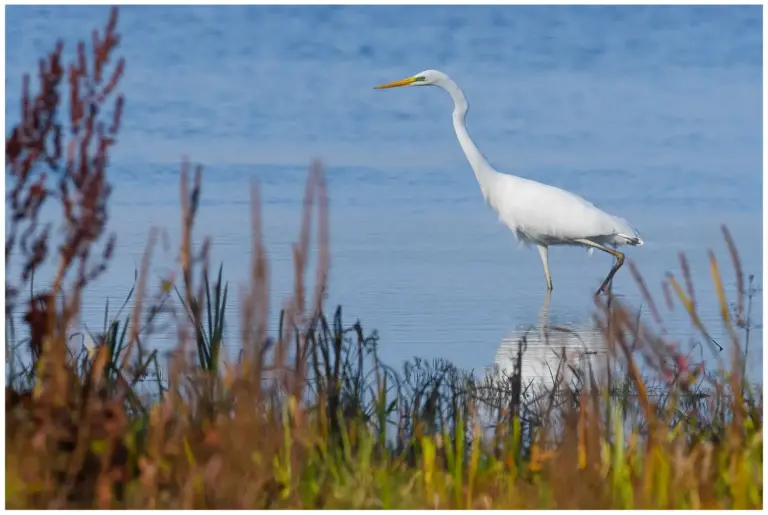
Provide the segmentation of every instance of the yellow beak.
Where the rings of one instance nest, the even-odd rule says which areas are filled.
[[[374,87],[374,89],[385,89],[397,87],[406,86],[411,84],[416,81],[416,77],[410,77],[404,79],[384,84],[380,85]]]

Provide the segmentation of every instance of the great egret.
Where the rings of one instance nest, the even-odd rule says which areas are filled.
[[[414,76],[377,86],[373,89],[384,89],[405,86],[436,86],[446,90],[454,101],[453,124],[460,144],[474,172],[485,200],[497,213],[500,220],[506,224],[522,243],[537,245],[543,265],[548,291],[553,289],[548,263],[548,247],[555,245],[569,245],[584,246],[590,251],[598,249],[614,256],[617,260],[595,295],[603,292],[625,260],[624,254],[614,249],[622,245],[641,246],[643,242],[636,230],[631,227],[626,220],[607,214],[580,196],[556,187],[520,177],[498,172],[490,165],[469,136],[465,122],[468,106],[465,96],[461,90],[449,76],[437,70],[426,70]]]

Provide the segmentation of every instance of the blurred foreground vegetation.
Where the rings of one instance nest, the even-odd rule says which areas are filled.
[[[330,259],[326,188],[320,163],[310,166],[300,233],[294,248],[295,290],[281,307],[279,331],[269,335],[268,262],[262,240],[258,188],[252,191],[252,246],[250,282],[237,290],[242,328],[226,327],[229,290],[221,268],[210,274],[208,240],[195,247],[192,234],[201,192],[201,169],[182,164],[180,187],[181,240],[177,273],[154,281],[149,272],[157,232],[151,232],[134,290],[116,315],[106,307],[103,330],[88,335],[92,348],[73,346],[82,293],[108,266],[116,236],[108,234],[109,151],[117,140],[124,102],[118,87],[125,63],[114,56],[118,43],[116,8],[89,53],[82,44],[72,64],[63,64],[61,45],[41,61],[36,89],[25,79],[21,121],[6,138],[6,263],[17,259],[18,276],[6,276],[6,506],[19,508],[762,508],[762,387],[753,388],[744,381],[755,284],[744,279],[735,246],[724,227],[738,286],[729,303],[716,256],[709,255],[729,342],[714,342],[697,315],[693,286],[682,255],[683,287],[671,273],[665,280],[666,303],[685,307],[716,367],[692,362],[691,354],[663,338],[661,313],[648,295],[645,318],[610,295],[595,299],[596,321],[612,358],[607,377],[561,360],[551,388],[521,382],[519,359],[513,371],[493,373],[479,379],[446,362],[414,359],[397,371],[378,360],[376,333],[367,333],[359,322],[345,326],[340,307],[327,317],[323,304]],[[175,330],[179,341],[166,364],[148,342],[160,327]],[[45,263],[54,263],[56,274],[41,292],[34,283],[34,273]],[[43,204],[60,210],[61,230],[38,219]],[[310,282],[307,260],[314,248],[317,265]],[[14,312],[23,312],[23,331],[15,327]],[[643,279],[632,264],[629,270],[644,291]],[[316,245],[311,244],[312,222],[316,220]],[[226,359],[234,346],[237,359]]]

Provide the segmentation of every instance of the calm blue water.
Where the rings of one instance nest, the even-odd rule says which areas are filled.
[[[260,180],[271,269],[272,319],[292,286],[291,244],[297,236],[306,169],[312,156],[325,160],[331,202],[332,271],[328,306],[343,304],[348,323],[359,317],[367,329],[379,329],[383,359],[395,364],[411,356],[442,357],[476,370],[489,365],[503,336],[536,322],[544,295],[544,276],[536,250],[518,249],[513,236],[484,204],[474,177],[453,133],[449,95],[435,88],[374,91],[371,87],[433,67],[447,72],[464,90],[470,102],[469,131],[497,169],[553,184],[581,194],[605,210],[629,219],[641,232],[647,245],[626,252],[637,264],[662,309],[670,336],[687,343],[694,331],[679,306],[671,313],[664,307],[660,284],[667,270],[679,274],[678,252],[690,258],[702,318],[718,339],[722,336],[715,293],[709,274],[706,249],[714,248],[726,273],[732,271],[719,226],[727,223],[739,247],[745,271],[762,279],[762,54],[761,7],[253,7],[121,7],[119,26],[127,69],[121,88],[128,99],[119,143],[113,154],[111,228],[119,233],[117,255],[109,271],[87,295],[84,322],[99,327],[105,298],[115,303],[130,287],[151,225],[167,228],[172,247],[178,240],[178,164],[183,154],[205,165],[205,183],[197,234],[213,237],[213,264],[225,260],[225,273],[234,285],[247,277],[250,244],[249,183]],[[62,36],[70,57],[77,42],[106,21],[107,7],[10,7],[6,11],[6,119],[17,121],[21,77]],[[575,249],[552,249],[549,259],[555,285],[549,321],[576,325],[589,323],[593,292],[612,265],[608,257]],[[614,289],[637,307],[642,299],[627,269],[619,272]],[[156,252],[154,269],[158,275],[173,267],[174,250]],[[760,343],[753,343],[753,376],[761,376]],[[237,288],[231,292],[232,333],[237,329]],[[763,304],[758,296],[753,318],[759,319]]]

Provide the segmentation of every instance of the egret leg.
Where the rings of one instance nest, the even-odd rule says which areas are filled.
[[[552,283],[549,269],[548,264],[548,246],[539,244],[537,244],[538,249],[540,254],[544,269],[547,285],[547,290],[548,292],[552,291],[553,287]]]
[[[576,239],[575,241],[591,247],[596,248],[610,254],[616,258],[616,261],[613,265],[608,275],[594,295],[598,295],[602,292],[604,292],[606,287],[612,280],[615,274],[624,263],[625,257],[623,253],[596,243],[590,240],[584,239]]]

